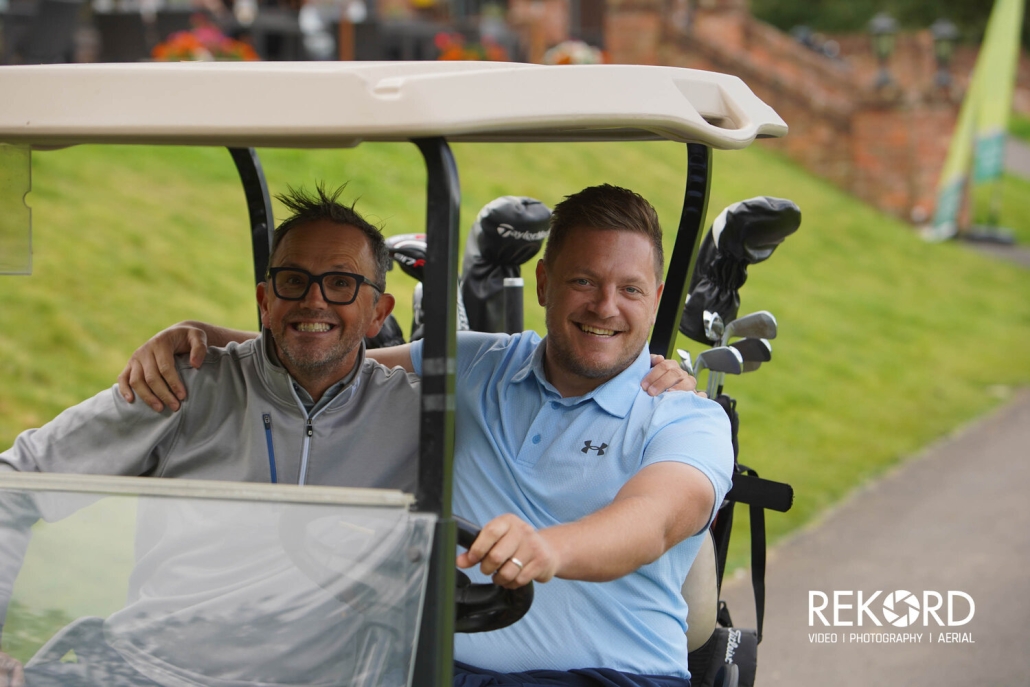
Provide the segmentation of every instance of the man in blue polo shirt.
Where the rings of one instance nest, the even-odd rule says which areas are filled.
[[[458,557],[458,565],[511,588],[538,581],[534,606],[521,621],[503,630],[455,637],[457,687],[535,684],[689,686],[685,631],[688,612],[679,590],[717,506],[731,486],[732,456],[729,424],[719,405],[690,393],[674,391],[651,397],[639,384],[651,365],[645,344],[661,297],[663,262],[661,230],[653,206],[633,192],[604,184],[570,196],[555,207],[544,257],[537,266],[538,300],[546,311],[547,337],[542,340],[532,331],[512,336],[462,332],[458,339],[454,513],[485,526],[471,549]],[[367,352],[383,363],[421,372],[422,346],[416,344]]]
[[[543,341],[532,331],[512,336],[464,333],[458,339],[454,512],[472,521],[487,523],[472,549],[458,558],[462,568],[479,564],[480,572],[509,587],[539,580],[533,607],[524,619],[501,631],[456,636],[456,685],[530,684],[542,680],[574,684],[688,684],[684,617],[690,619],[679,590],[716,508],[731,485],[732,455],[729,424],[719,405],[688,392],[669,392],[652,398],[638,384],[650,366],[646,343],[662,290],[662,246],[657,214],[646,200],[627,190],[605,185],[584,190],[556,206],[544,258],[537,266],[538,298],[546,310],[547,336]],[[421,373],[421,344],[409,347],[414,371]]]

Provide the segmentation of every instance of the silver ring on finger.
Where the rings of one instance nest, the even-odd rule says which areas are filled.
[[[513,556],[509,559],[509,563],[510,562],[517,566],[520,570],[521,571],[524,567],[524,565],[520,560]]]

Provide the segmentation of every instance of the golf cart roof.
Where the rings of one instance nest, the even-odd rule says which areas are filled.
[[[180,144],[246,147],[349,147],[364,141],[399,141],[440,135],[452,141],[534,142],[550,141],[667,140],[702,143],[717,149],[740,149],[759,138],[786,135],[786,123],[736,76],[680,68],[622,65],[549,66],[480,62],[410,62],[238,63],[217,62],[14,66],[0,68],[0,141],[43,147],[91,143]]]

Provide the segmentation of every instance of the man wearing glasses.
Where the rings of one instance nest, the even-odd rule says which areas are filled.
[[[190,390],[190,400],[177,412],[156,413],[143,404],[128,404],[114,387],[65,411],[42,428],[23,432],[8,451],[0,452],[0,470],[103,474],[385,488],[415,491],[417,472],[419,381],[414,375],[379,365],[364,356],[363,337],[376,335],[395,302],[383,289],[390,258],[381,233],[353,210],[320,187],[312,195],[293,191],[280,199],[293,214],[276,231],[267,281],[256,287],[264,333],[256,339],[211,350],[197,370],[184,361],[177,368]],[[236,534],[223,522],[201,523],[187,506],[181,514],[173,500],[160,514],[147,511],[145,558],[133,571],[127,606],[75,644],[76,661],[43,663],[28,669],[0,651],[0,685],[50,687],[86,684],[155,687],[159,684],[210,684],[207,677],[221,674],[218,653],[191,640],[183,622],[225,622],[223,653],[247,657],[234,666],[245,684],[291,682],[307,650],[335,655],[357,640],[337,627],[347,608],[305,593],[307,582],[248,542],[230,546]],[[0,627],[29,536],[29,527],[46,504],[0,501],[0,519],[7,527],[0,538]],[[312,608],[308,630],[327,630],[309,642],[292,630],[293,642],[273,641],[250,648],[237,630],[266,627],[279,602],[283,608]],[[309,684],[330,684],[336,664],[307,665]],[[183,602],[183,571],[190,578],[188,603]],[[239,523],[245,540],[255,523]]]
[[[340,485],[415,490],[418,422],[396,422],[396,418],[418,418],[419,382],[413,375],[381,366],[364,357],[363,337],[375,335],[394,306],[394,298],[383,291],[390,258],[381,233],[351,208],[336,202],[342,188],[328,194],[321,186],[312,194],[295,191],[279,198],[293,214],[275,232],[267,281],[256,286],[264,335],[214,351],[195,370],[185,361],[179,365],[193,400],[179,412],[154,413],[140,404],[126,403],[115,387],[71,408],[40,429],[23,432],[10,450],[0,454],[0,466],[26,471],[115,474],[300,484]],[[383,437],[390,437],[392,450],[383,450]],[[341,436],[345,436],[346,454],[340,454]]]

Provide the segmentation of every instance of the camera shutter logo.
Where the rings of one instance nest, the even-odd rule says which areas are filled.
[[[883,614],[886,621],[897,627],[906,627],[914,623],[919,618],[919,603],[914,594],[904,590],[898,590],[886,596],[883,603]]]

